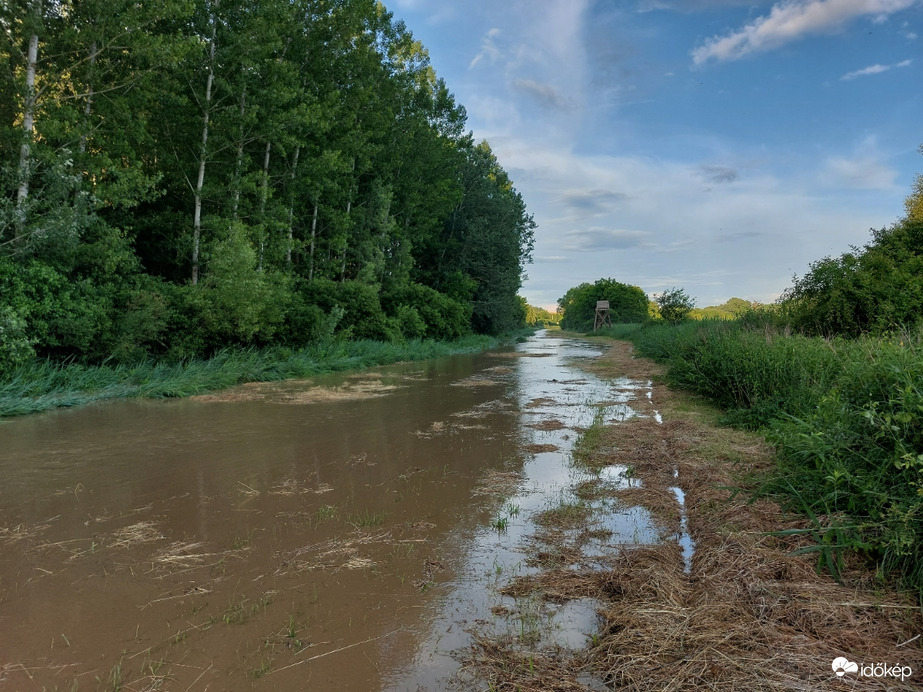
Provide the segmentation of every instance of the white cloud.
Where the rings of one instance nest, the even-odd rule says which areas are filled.
[[[889,15],[913,6],[919,0],[786,0],[773,6],[768,16],[761,17],[737,31],[725,36],[714,36],[692,52],[694,64],[701,65],[712,59],[718,61],[735,60],[751,53],[770,50],[808,35],[831,32],[838,29],[857,17],[873,15],[877,22]]]
[[[847,73],[841,77],[841,81],[848,81],[858,77],[883,73],[893,69],[907,67],[912,64],[912,60],[906,60],[892,65],[886,65],[876,64],[862,69]]]
[[[796,179],[780,178],[748,165],[745,177],[738,174],[739,164],[692,163],[631,156],[581,155],[559,145],[540,146],[509,135],[493,149],[512,175],[539,224],[535,240],[543,252],[529,268],[524,293],[534,305],[552,303],[574,284],[610,276],[653,293],[673,285],[683,286],[703,305],[718,304],[735,295],[768,302],[790,283],[792,273],[802,273],[810,262],[829,253],[837,254],[864,240],[869,227],[882,224],[882,218],[842,199],[843,186],[866,188],[893,183],[894,173],[874,157],[875,138],[860,142],[853,158],[830,159],[822,171]],[[733,184],[714,185],[714,177]]]
[[[500,56],[500,50],[496,44],[495,39],[501,34],[500,29],[496,28],[491,28],[481,40],[481,48],[477,55],[472,60],[469,65],[469,69],[473,68],[479,63],[486,58],[492,63],[496,61]]]
[[[872,156],[861,156],[856,158],[834,157],[828,158],[822,172],[822,182],[833,187],[843,187],[855,189],[880,190],[888,190],[894,187],[897,176],[897,172]]]

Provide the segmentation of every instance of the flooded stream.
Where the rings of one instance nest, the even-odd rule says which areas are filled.
[[[599,380],[576,365],[600,352],[587,343],[541,333],[513,349],[301,381],[243,386],[219,394],[183,400],[112,402],[7,421],[0,431],[0,690],[244,690],[257,689],[430,690],[465,687],[458,654],[478,636],[515,636],[526,646],[581,647],[597,627],[594,602],[538,603],[501,593],[510,577],[537,570],[536,522],[551,509],[578,506],[576,490],[590,475],[571,463],[572,444],[594,420],[612,422],[637,414],[631,402],[649,400],[650,382]],[[658,540],[645,511],[612,503],[581,531],[581,559],[601,561],[621,544]],[[609,467],[594,477],[613,484],[631,484],[629,469]]]

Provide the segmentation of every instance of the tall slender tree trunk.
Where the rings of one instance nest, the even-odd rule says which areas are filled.
[[[240,122],[237,147],[232,198],[232,220],[237,222],[239,205],[241,193],[241,183],[244,148],[244,135],[245,133],[244,120],[246,100],[246,87],[244,87],[241,93],[239,108],[239,116]]]
[[[35,87],[39,39],[37,33],[31,33],[27,51],[26,88],[23,116],[23,134],[20,152],[19,171],[19,184],[16,201],[16,213],[17,235],[22,237],[26,222],[26,215],[25,204],[29,194],[31,173],[31,145],[33,138],[36,98],[36,92]],[[33,2],[33,8],[36,14],[40,16],[41,8],[40,2]]]
[[[90,48],[89,66],[90,70],[87,87],[87,93],[83,113],[84,120],[78,148],[81,155],[86,152],[94,94],[94,70],[97,58],[98,50],[96,41],[93,41]]]
[[[318,215],[318,203],[316,199],[313,208],[312,222],[311,226],[309,271],[308,278],[309,282],[313,280],[315,267],[315,244]]]
[[[263,266],[264,252],[267,234],[266,229],[266,220],[265,216],[269,189],[269,169],[271,149],[271,142],[267,140],[265,149],[262,182],[260,208],[260,223],[263,229],[260,236],[259,245],[258,271],[263,271]]]
[[[345,281],[346,262],[346,257],[348,246],[348,235],[347,237],[347,243],[345,244],[341,254],[341,266],[340,281],[341,283]],[[348,227],[348,222],[351,211],[352,202],[350,199],[347,203],[346,213],[347,219],[347,229]]]
[[[291,187],[289,204],[288,223],[288,241],[286,253],[286,261],[289,271],[291,271],[292,265],[292,254],[294,238],[293,237],[294,215],[295,183],[297,167],[300,154],[300,146],[296,146],[290,177],[290,183]]]
[[[340,281],[341,283],[345,281],[346,262],[346,256],[349,243],[349,223],[352,205],[352,201],[350,198],[347,202],[346,213],[346,221],[347,241],[341,253],[341,264]],[[355,171],[355,158],[353,158],[351,162],[351,173]],[[355,189],[351,185],[350,196],[355,193]]]
[[[211,31],[208,64],[208,72],[204,102],[203,125],[197,180],[194,192],[194,222],[191,283],[195,286],[198,282],[201,229],[202,194],[204,185],[212,96],[212,91],[214,82],[217,26],[217,21],[215,11],[219,3],[215,1],[210,14]]]

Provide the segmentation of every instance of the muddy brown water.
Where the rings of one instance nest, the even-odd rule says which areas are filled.
[[[0,431],[0,690],[431,690],[463,687],[458,661],[474,630],[500,632],[535,627],[538,639],[579,648],[596,627],[593,603],[576,603],[527,619],[528,606],[498,594],[498,583],[527,569],[534,514],[561,501],[581,478],[570,462],[570,447],[604,402],[607,421],[636,414],[628,404],[650,390],[650,382],[604,382],[574,367],[577,360],[600,355],[597,346],[541,333],[513,349],[301,381],[245,386],[215,395],[183,400],[110,402],[7,421]],[[637,508],[606,513],[600,555],[621,543],[656,540],[648,518]]]

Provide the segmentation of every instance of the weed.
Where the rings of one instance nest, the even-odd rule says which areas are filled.
[[[535,592],[525,598],[517,599],[518,623],[518,640],[524,645],[531,646],[536,644],[541,640],[543,628],[546,618],[540,596]]]
[[[577,467],[592,468],[599,464],[594,463],[597,456],[597,451],[601,445],[601,437],[606,426],[605,420],[609,407],[600,407],[595,410],[593,421],[589,427],[583,432],[573,445],[572,452],[572,460]]]
[[[255,602],[249,603],[247,598],[244,597],[238,602],[231,601],[226,609],[219,615],[214,616],[210,619],[209,624],[215,624],[222,622],[227,625],[236,624],[242,624],[248,621],[264,610],[269,604],[272,601],[268,595],[264,595],[261,599]]]
[[[104,683],[97,676],[97,681],[105,686],[103,689],[107,692],[118,692],[123,689],[124,684],[122,668],[122,661],[120,660],[110,671],[109,675]]]
[[[380,512],[374,513],[367,510],[357,513],[351,513],[347,514],[347,522],[357,527],[364,527],[379,526],[383,523],[386,516],[385,512]]]
[[[562,495],[556,505],[539,513],[535,518],[536,524],[546,527],[554,527],[563,529],[574,528],[579,526],[586,522],[588,517],[592,510],[590,505],[584,501],[579,499],[575,501],[570,500]]]
[[[178,631],[170,640],[173,645],[177,645],[183,641],[188,637],[188,633],[185,631]]]
[[[314,515],[315,519],[315,526],[323,522],[332,520],[337,518],[339,511],[334,505],[323,505],[317,509]]]
[[[297,636],[299,631],[294,615],[290,614],[288,620],[285,632],[285,642],[287,647],[294,649],[297,651],[303,648],[304,644]]]
[[[815,545],[803,551],[817,552],[820,566],[837,576],[844,551],[849,550],[876,560],[880,574],[896,573],[923,595],[923,430],[919,424],[923,401],[923,327],[891,336],[826,339],[801,336],[768,322],[742,320],[737,322],[704,322],[634,329],[628,336],[641,354],[669,363],[669,383],[708,397],[726,411],[724,422],[741,428],[765,430],[778,453],[777,469],[760,491],[808,517],[812,527],[803,532],[815,540]],[[578,461],[582,447],[579,441],[573,457]],[[593,427],[584,434],[589,441]]]
[[[255,680],[260,678],[270,671],[272,667],[272,660],[264,659],[259,667],[251,670],[249,673],[250,677]]]

